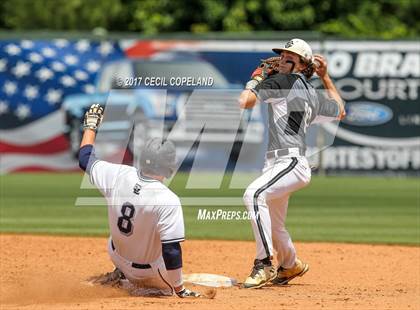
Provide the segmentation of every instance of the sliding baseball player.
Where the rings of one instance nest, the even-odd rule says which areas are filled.
[[[103,108],[94,103],[85,115],[84,122],[84,132],[79,153],[79,166],[89,174],[91,183],[97,187],[107,200],[110,235],[108,246],[108,252],[116,269],[110,276],[113,280],[125,278],[134,284],[166,291],[171,294],[176,293],[180,298],[191,297],[200,297],[199,293],[187,289],[183,286],[182,273],[182,254],[180,242],[184,241],[184,225],[182,208],[179,198],[161,182],[165,179],[170,177],[174,171],[176,154],[174,145],[170,141],[158,139],[152,139],[148,141],[141,151],[140,171],[131,166],[110,163],[96,158],[94,154],[94,143],[97,129],[103,117]]]

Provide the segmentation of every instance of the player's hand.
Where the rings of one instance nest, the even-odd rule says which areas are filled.
[[[83,126],[84,129],[90,129],[94,131],[98,131],[97,130],[102,121],[103,117],[104,109],[98,104],[93,104],[85,114]]]
[[[322,79],[323,78],[327,75],[327,63],[326,59],[322,56],[318,54],[314,55],[314,61],[316,64],[316,69],[315,71],[318,76]]]
[[[346,114],[345,108],[343,103],[340,107],[340,114],[338,118],[339,120],[343,120],[345,118]]]
[[[176,293],[178,297],[183,298],[197,298],[201,297],[201,294],[197,292],[195,292],[185,288],[182,289],[182,290]]]

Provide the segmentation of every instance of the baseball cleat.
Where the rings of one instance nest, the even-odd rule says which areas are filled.
[[[266,265],[261,261],[256,259],[254,262],[254,266],[250,275],[246,279],[242,285],[243,288],[259,288],[267,284],[274,279],[275,279],[277,273],[276,272],[275,268],[270,264],[271,265]]]
[[[309,265],[305,263],[298,259],[297,258],[295,264],[292,268],[286,269],[280,266],[277,271],[277,277],[273,280],[272,281],[273,284],[282,285],[286,285],[291,280],[298,276],[300,277],[304,275],[309,269]]]

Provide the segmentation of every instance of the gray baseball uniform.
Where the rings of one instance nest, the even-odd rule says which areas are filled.
[[[337,102],[333,100],[318,94],[313,87],[302,74],[276,74],[271,76],[258,85],[254,91],[260,101],[268,105],[268,127],[269,141],[265,164],[262,175],[249,185],[244,195],[244,201],[247,209],[256,215],[251,221],[257,245],[257,259],[263,259],[273,255],[273,247],[276,252],[279,265],[285,268],[290,268],[295,264],[296,252],[290,237],[285,227],[285,223],[289,198],[292,193],[304,187],[311,181],[311,170],[305,156],[305,137],[307,128],[318,117],[325,117],[336,120],[339,116],[339,107]]]

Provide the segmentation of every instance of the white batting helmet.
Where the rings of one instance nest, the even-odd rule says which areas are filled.
[[[312,50],[308,43],[301,39],[295,38],[290,40],[286,43],[284,48],[273,48],[272,51],[280,55],[282,51],[288,51],[296,54],[302,57],[303,59],[306,63],[310,63],[313,61],[313,57]]]

